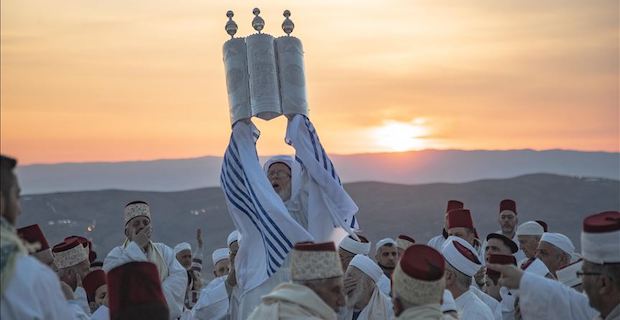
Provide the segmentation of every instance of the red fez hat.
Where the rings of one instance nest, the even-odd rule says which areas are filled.
[[[400,239],[408,241],[412,243],[415,243],[415,240],[413,238],[406,235],[400,234],[402,235],[399,235],[397,239]]]
[[[517,265],[516,258],[512,255],[490,254],[488,263],[494,264],[509,265],[511,264],[516,266]],[[486,274],[492,279],[495,284],[499,278],[501,274],[500,272],[493,270],[489,268],[486,268]]]
[[[150,313],[156,310],[167,313],[166,317],[169,317],[169,312],[165,298],[162,289],[158,271],[155,265],[150,262],[129,262],[113,269],[109,271],[107,276],[108,292],[108,300],[110,312],[110,319],[129,319],[131,314],[135,314],[137,310]]]
[[[542,226],[544,232],[548,232],[548,227],[547,223],[541,220],[535,220],[535,222],[536,222]]]
[[[67,268],[78,264],[88,259],[88,255],[85,247],[83,247],[81,243],[75,239],[71,239],[63,241],[57,244],[52,248],[52,252],[54,255],[54,261],[55,265],[59,268]]]
[[[65,241],[72,239],[74,239],[81,243],[84,247],[88,247],[89,251],[89,262],[93,262],[96,260],[97,256],[96,252],[92,250],[92,242],[87,239],[87,238],[79,236],[73,235],[68,237],[67,238],[66,236]]]
[[[487,235],[486,240],[488,241],[493,238],[501,240],[510,250],[513,254],[517,252],[519,248],[518,247],[516,243],[507,237],[501,234],[497,233],[491,233]]]
[[[20,238],[24,240],[29,243],[36,244],[37,242],[40,246],[36,252],[39,252],[50,248],[48,243],[43,233],[38,224],[35,224],[17,229],[17,232]]]
[[[509,199],[505,199],[500,202],[500,206],[499,211],[500,213],[506,210],[508,210],[514,212],[516,215],[517,213],[516,206],[516,202],[513,200]]]
[[[313,242],[306,241],[304,242],[299,242],[294,245],[294,250],[301,251],[333,251],[335,252],[336,250],[334,242],[315,243]]]
[[[463,227],[471,229],[474,229],[473,223],[469,209],[455,209],[448,212],[448,221],[447,228],[449,229],[457,227]]]
[[[82,281],[82,283],[87,295],[88,302],[95,302],[95,294],[97,289],[101,286],[106,284],[106,273],[102,270],[95,270],[90,272],[86,275]]]
[[[445,261],[441,253],[429,246],[421,244],[417,244],[411,246],[405,250],[399,261],[400,267],[405,274],[416,279],[428,281],[435,281],[443,277],[445,269]]]
[[[447,204],[447,207],[446,212],[448,212],[455,209],[463,209],[464,207],[464,206],[463,202],[456,200],[449,200]]]

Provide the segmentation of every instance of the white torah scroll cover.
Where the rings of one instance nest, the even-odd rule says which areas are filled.
[[[223,48],[223,57],[225,69],[228,98],[230,114],[231,124],[243,119],[252,118],[252,113],[250,99],[249,77],[248,72],[247,50],[244,38],[234,38],[225,42]]]
[[[275,43],[277,54],[277,58],[278,74],[280,90],[280,97],[282,110],[284,115],[295,114],[299,114],[308,115],[308,108],[304,66],[303,47],[301,42],[298,38],[290,36],[284,36],[276,39]]]
[[[266,34],[253,34],[246,38],[249,79],[250,99],[252,111],[252,115],[265,120],[270,120],[282,114],[278,81],[274,40],[273,36]]]

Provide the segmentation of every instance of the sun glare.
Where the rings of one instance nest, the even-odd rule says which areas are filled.
[[[425,119],[421,118],[417,118],[409,122],[405,122],[390,120],[384,121],[384,125],[373,130],[373,136],[377,145],[381,149],[391,151],[397,151],[420,150],[428,147],[426,139],[424,137],[429,134]]]

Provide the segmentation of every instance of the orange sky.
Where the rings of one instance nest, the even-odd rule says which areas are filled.
[[[226,9],[234,9],[240,37],[251,33],[252,7],[259,6],[266,21],[265,32],[277,36],[281,34],[282,11],[290,8],[296,27],[293,35],[303,39],[311,117],[327,150],[332,153],[352,153],[432,148],[480,149],[551,148],[620,151],[619,79],[619,1],[522,1],[298,1],[291,5],[289,1],[197,1],[129,0],[86,1],[5,0],[1,1],[1,152],[19,157],[21,163],[131,160],[223,155],[230,131],[221,46],[228,38],[224,30]],[[283,142],[285,120],[281,117],[269,122],[255,121],[264,134],[259,143],[259,154],[271,154],[291,151]]]

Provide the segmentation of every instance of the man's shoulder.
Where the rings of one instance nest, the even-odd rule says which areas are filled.
[[[15,268],[15,274],[11,282],[18,283],[21,289],[34,290],[34,288],[42,285],[46,286],[50,284],[59,286],[59,280],[57,275],[47,266],[43,264],[36,259],[30,256],[25,255],[17,258]]]
[[[469,301],[465,304],[464,311],[465,312],[470,315],[478,315],[477,319],[484,319],[490,317],[490,319],[493,319],[493,313],[490,307],[480,298],[472,292],[470,293]]]

